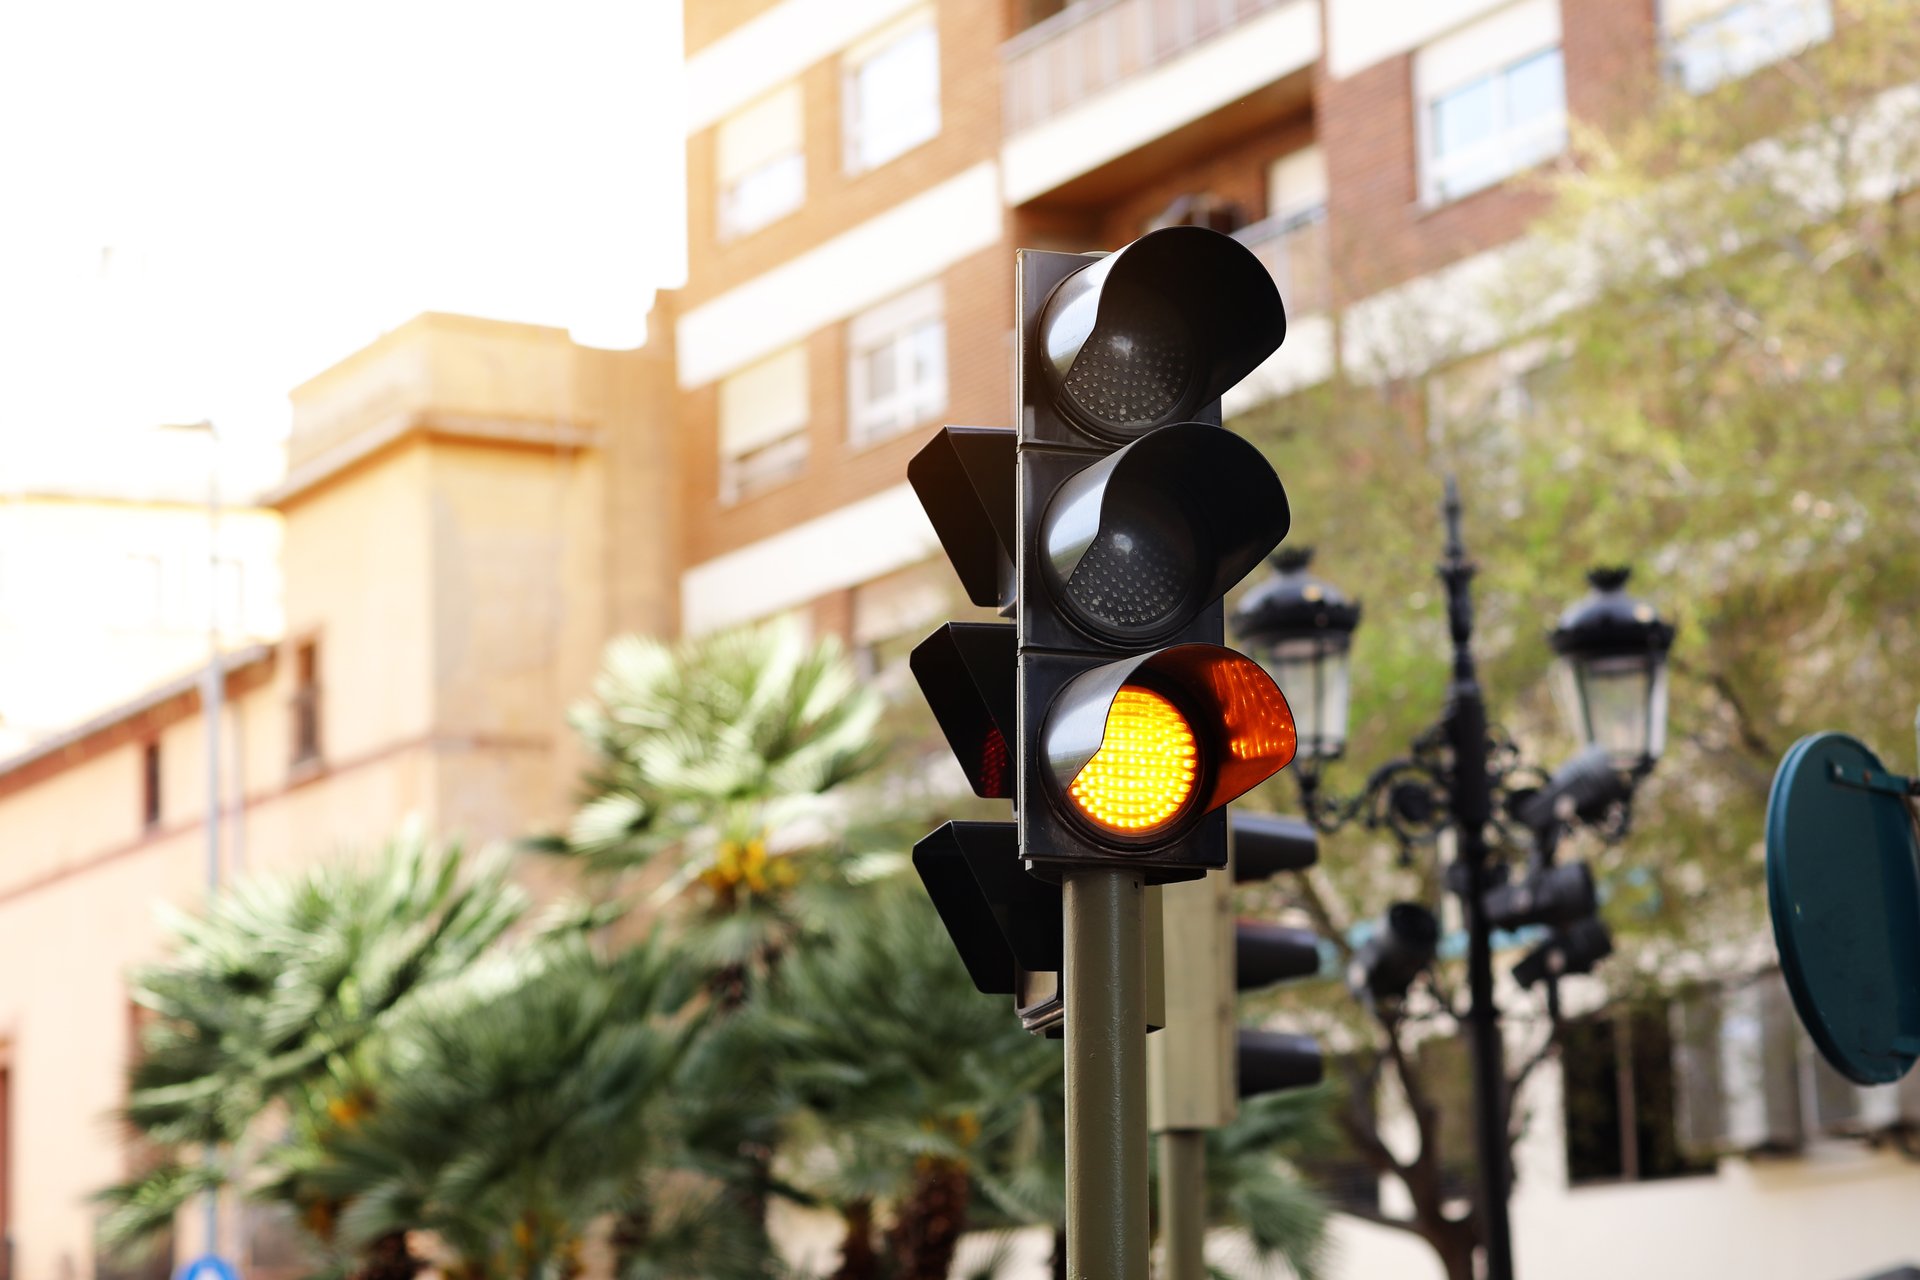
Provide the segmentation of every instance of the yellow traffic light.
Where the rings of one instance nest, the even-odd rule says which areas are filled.
[[[1125,835],[1147,835],[1169,826],[1184,813],[1195,795],[1199,750],[1193,729],[1178,707],[1160,693],[1137,685],[1124,685],[1110,706],[1100,748],[1073,780],[1067,791],[1080,812],[1101,829]]]

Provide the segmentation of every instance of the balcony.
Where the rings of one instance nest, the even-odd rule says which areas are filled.
[[[1003,48],[1005,129],[1010,135],[1034,126],[1136,74],[1153,67],[1284,2],[1280,0],[1082,0],[1011,39]]]
[[[1106,198],[1191,155],[1311,110],[1310,69],[1320,56],[1318,0],[1079,0],[1003,45],[1003,166],[1007,199],[1017,206],[1045,196],[1080,205]]]
[[[1279,218],[1271,218],[1241,228],[1233,235],[1260,259],[1274,279],[1289,318],[1325,313],[1330,303],[1330,266],[1325,205],[1321,205]]]

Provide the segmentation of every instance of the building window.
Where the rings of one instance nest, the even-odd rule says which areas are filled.
[[[718,127],[716,143],[719,233],[723,239],[743,236],[769,224],[802,205],[805,193],[805,166],[800,89],[791,83],[723,121]]]
[[[937,135],[941,126],[938,34],[931,8],[915,13],[851,48],[845,58],[844,88],[847,170],[856,173],[873,169]]]
[[[1419,51],[1415,64],[1422,157],[1422,199],[1429,204],[1444,203],[1482,189],[1562,152],[1567,144],[1567,125],[1558,0],[1525,0]]]
[[[852,320],[849,330],[850,441],[858,446],[895,435],[944,413],[947,403],[947,362],[943,288],[937,281],[896,298]]]
[[[808,452],[809,388],[806,348],[798,345],[724,378],[719,389],[720,499],[732,503],[797,476],[804,470]]]
[[[150,829],[156,827],[162,819],[162,800],[161,751],[159,741],[149,741],[142,747],[142,813],[143,825]]]
[[[1689,93],[1700,94],[1832,38],[1833,18],[1830,0],[1661,0],[1661,24],[1666,41],[1668,73]]]
[[[1710,1172],[1712,1167],[1685,1154],[1677,1121],[1674,1047],[1668,1011],[1664,1005],[1569,1021],[1563,1028],[1559,1057],[1563,1079],[1564,1127],[1569,1185],[1643,1181]]]
[[[317,761],[321,754],[321,692],[316,641],[306,641],[298,645],[295,651],[295,691],[292,701],[292,763],[297,766]]]

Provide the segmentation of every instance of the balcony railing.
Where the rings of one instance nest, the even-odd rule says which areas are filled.
[[[1244,22],[1287,0],[1080,0],[1008,41],[1003,47],[1006,133],[1018,133]]]
[[[1233,236],[1247,246],[1265,265],[1275,280],[1288,316],[1300,316],[1327,311],[1330,301],[1330,261],[1328,253],[1325,206],[1316,206],[1282,218],[1270,218],[1237,230]]]

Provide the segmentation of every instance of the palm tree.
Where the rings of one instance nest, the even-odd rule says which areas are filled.
[[[390,843],[364,864],[348,859],[317,866],[292,879],[261,879],[233,884],[200,915],[175,917],[173,958],[135,974],[134,997],[149,1013],[123,1119],[133,1135],[154,1147],[231,1152],[271,1111],[308,1116],[342,1103],[365,1043],[425,992],[461,974],[523,914],[525,904],[498,861],[474,868],[458,845],[436,846],[411,833]],[[102,1240],[111,1249],[135,1254],[159,1241],[188,1200],[234,1180],[232,1161],[217,1158],[197,1164],[167,1155],[139,1177],[99,1193],[108,1208]]]
[[[602,960],[577,936],[562,943],[522,950],[461,984],[433,994],[385,1034],[368,1063],[369,1108],[307,1132],[273,1157],[281,1175],[275,1191],[299,1205],[308,1221],[326,1220],[331,1247],[344,1262],[403,1232],[428,1232],[439,1243],[441,1270],[464,1280],[564,1280],[580,1271],[583,1248],[597,1222],[612,1219],[617,1271],[627,1280],[766,1276],[766,1242],[687,1150],[679,1111],[692,1049],[702,1034],[696,988],[682,959],[655,937]]]
[[[822,798],[876,763],[874,731],[882,707],[876,694],[865,688],[833,636],[810,644],[795,622],[783,621],[683,641],[675,647],[643,636],[624,636],[609,644],[595,689],[597,701],[574,708],[572,722],[597,754],[588,794],[559,847],[603,871],[624,872],[643,866],[664,851],[677,852],[683,865],[675,887],[683,888],[716,871],[715,893],[766,892],[750,880],[767,870],[744,852],[770,833],[817,823],[832,813]],[[735,865],[722,867],[723,851],[731,849]]]
[[[1334,1142],[1324,1091],[1278,1093],[1242,1101],[1234,1122],[1207,1134],[1207,1212],[1211,1225],[1239,1229],[1236,1270],[1248,1275],[1263,1274],[1278,1260],[1299,1280],[1312,1280],[1324,1272],[1328,1255],[1326,1202],[1304,1182],[1287,1160],[1325,1151]],[[1231,1280],[1234,1273],[1215,1268],[1215,1275]]]
[[[792,955],[745,1016],[793,1112],[786,1135],[793,1180],[841,1209],[847,1225],[840,1280],[929,1280],[946,1277],[978,1187],[992,1194],[1018,1175],[990,1166],[995,1156],[1033,1153],[1019,1139],[1031,1133],[1034,1105],[1058,1094],[1059,1047],[1025,1034],[1005,1003],[976,992],[922,890],[898,874],[875,882],[848,899],[831,936]]]

